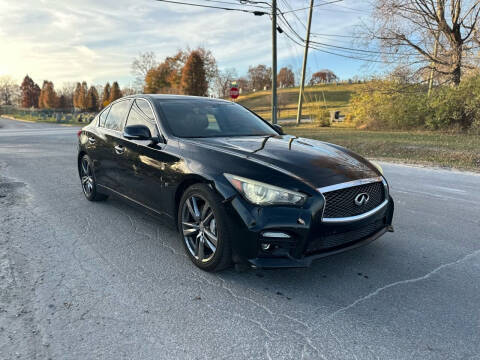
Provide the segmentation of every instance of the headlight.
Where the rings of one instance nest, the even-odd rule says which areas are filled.
[[[304,194],[271,185],[238,176],[229,174],[224,174],[225,176],[235,189],[239,191],[246,199],[252,203],[259,205],[302,205],[308,197]]]
[[[383,175],[383,170],[381,166],[378,162],[371,160],[373,161],[370,161],[371,164],[377,168],[382,175]]]

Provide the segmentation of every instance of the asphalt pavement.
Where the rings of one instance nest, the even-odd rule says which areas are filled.
[[[116,199],[95,203],[85,201],[76,170],[76,128],[47,124],[37,124],[0,119],[0,359],[384,359],[480,359],[480,178],[478,174],[382,163],[397,205],[394,220],[395,231],[364,247],[317,261],[308,269],[227,271],[211,274],[197,269],[186,256],[178,235],[171,227]]]

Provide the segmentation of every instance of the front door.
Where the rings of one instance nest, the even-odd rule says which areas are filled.
[[[125,190],[125,195],[158,212],[165,212],[165,186],[168,185],[168,178],[169,170],[172,164],[177,162],[178,158],[171,155],[165,152],[167,145],[163,143],[154,144],[152,141],[136,141],[130,140],[130,155],[128,158],[132,170],[128,175],[124,182]],[[148,102],[143,99],[136,99],[133,103],[127,119],[126,126],[131,125],[144,125],[148,127],[153,137],[157,137],[159,133],[154,114]]]

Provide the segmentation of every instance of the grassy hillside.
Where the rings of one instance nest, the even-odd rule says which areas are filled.
[[[305,94],[304,105],[302,113],[304,117],[308,117],[312,113],[315,103],[320,103],[329,110],[340,110],[343,114],[347,114],[349,110],[349,102],[351,97],[359,88],[360,84],[327,84],[311,87],[305,87]],[[271,119],[271,91],[259,91],[254,93],[250,93],[243,95],[238,98],[237,102],[256,112],[265,119]],[[280,119],[291,119],[296,117],[299,88],[279,89],[278,94],[280,113]]]
[[[305,137],[342,145],[366,157],[394,161],[398,161],[413,164],[421,164],[480,171],[480,136],[471,134],[453,134],[429,131],[368,131],[335,127],[327,128],[321,128],[307,124],[299,126],[284,126],[284,131],[289,134],[301,137]]]

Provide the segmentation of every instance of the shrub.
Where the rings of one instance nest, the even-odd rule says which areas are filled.
[[[464,80],[458,87],[443,87],[438,89],[433,93],[429,100],[430,115],[426,123],[427,127],[431,129],[457,129],[466,130],[477,125],[480,119],[480,76],[476,76]]]
[[[428,109],[426,105],[426,95],[422,86],[405,84],[389,81],[372,81],[364,86],[361,92],[355,95],[352,99],[352,112],[349,120],[353,122],[358,128],[383,129],[408,129],[422,127],[424,126],[428,113]]]
[[[329,127],[330,125],[330,111],[325,108],[321,103],[315,102],[311,112],[311,115],[313,119],[314,124],[319,127]]]
[[[422,129],[463,131],[467,130],[478,131],[480,124],[480,75],[465,79],[458,87],[442,86],[435,89],[428,98],[426,85],[408,84],[392,81],[373,81],[366,84],[360,92],[352,98],[352,113],[348,120],[353,122],[356,127],[375,129]]]

